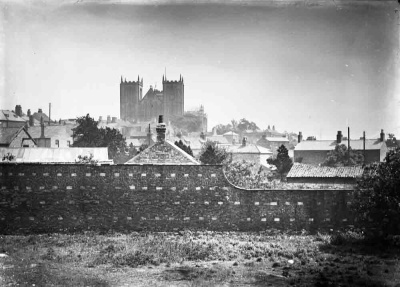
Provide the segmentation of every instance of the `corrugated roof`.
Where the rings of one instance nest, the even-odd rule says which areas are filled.
[[[75,148],[0,148],[0,154],[3,155],[9,153],[13,154],[16,158],[16,162],[32,162],[63,163],[73,163],[77,160],[79,155],[84,156],[88,156],[92,153],[94,159],[100,162],[111,162],[108,158],[108,147],[92,148],[82,148]]]
[[[287,176],[289,178],[312,178],[316,177],[321,178],[355,178],[361,176],[363,172],[363,168],[361,166],[341,167],[333,168],[335,167],[317,166],[298,163],[294,163],[292,167]]]
[[[329,150],[333,150],[337,144],[338,143],[334,140],[335,141],[329,140],[318,140],[314,141],[303,141],[297,144],[295,148],[296,151],[303,150],[324,150],[328,151]],[[367,139],[365,145],[366,150],[380,150],[384,144],[386,146],[385,142],[381,142],[380,140],[373,140]],[[363,140],[350,140],[350,145],[353,150],[363,150]],[[340,144],[345,144],[347,147],[347,140],[343,140]]]
[[[21,122],[25,122],[25,120],[20,117],[13,112],[8,110],[0,110],[0,121],[8,121]]]

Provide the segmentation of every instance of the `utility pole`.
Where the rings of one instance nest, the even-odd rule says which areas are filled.
[[[348,156],[347,154],[348,160],[348,166],[350,163],[350,129],[348,126]]]

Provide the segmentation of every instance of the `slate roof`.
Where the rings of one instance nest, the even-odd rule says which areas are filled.
[[[333,150],[337,144],[336,140],[326,140],[306,141],[308,140],[300,142],[296,145],[295,149],[296,151],[311,150],[325,151]],[[366,150],[380,150],[385,143],[378,140],[373,140],[367,139],[365,145]],[[363,150],[363,140],[350,140],[350,145],[353,150]],[[343,140],[340,144],[345,144],[347,147],[347,140]]]
[[[25,131],[24,127],[10,128],[6,128],[0,127],[0,144],[3,145],[8,145],[17,137],[20,132],[24,132],[25,133],[27,137],[31,137],[32,141],[33,140],[30,134]]]
[[[229,153],[238,154],[271,154],[272,156],[272,151],[268,149],[257,145],[251,144],[246,144],[245,146],[241,145],[232,145],[227,148],[227,150]]]
[[[108,147],[94,148],[78,148],[0,148],[0,154],[5,154],[9,153],[13,154],[16,158],[16,162],[20,162],[59,163],[73,163],[77,160],[79,155],[83,156],[93,154],[95,160],[99,160],[99,162],[111,162],[113,161],[108,159]]]
[[[192,157],[175,145],[173,142],[167,140],[163,142],[157,142],[152,145],[128,161],[124,164],[144,164],[165,165],[169,164],[178,165],[199,165],[200,163]]]
[[[51,125],[49,126],[45,124],[44,134],[46,138],[63,139],[67,140],[71,138],[72,138],[73,133],[72,129],[75,127],[72,125]],[[29,127],[28,130],[29,134],[34,138],[40,138],[41,134],[41,127],[39,126],[32,126],[34,127]]]
[[[40,112],[36,112],[32,114],[33,118],[39,121],[40,123],[42,117],[43,119],[44,122],[48,122],[49,121],[49,117],[44,113],[43,112],[39,113]]]
[[[333,168],[335,167],[317,166],[311,165],[298,163],[294,163],[291,169],[287,175],[287,178],[347,178],[354,178],[359,177],[363,174],[363,169],[361,166],[341,167]]]
[[[0,110],[0,121],[8,121],[21,122],[25,122],[25,120],[20,117],[13,112],[8,110]]]

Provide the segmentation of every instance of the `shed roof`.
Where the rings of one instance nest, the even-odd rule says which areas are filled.
[[[322,178],[354,178],[359,177],[363,174],[363,170],[362,166],[338,167],[334,168],[336,167],[317,166],[305,164],[298,163],[294,163],[292,167],[287,176],[287,178],[316,178],[314,177]]]

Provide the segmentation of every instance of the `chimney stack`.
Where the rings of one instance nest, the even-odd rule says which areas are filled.
[[[380,141],[383,142],[385,141],[385,134],[383,129],[381,129],[380,137]]]
[[[15,110],[16,115],[20,117],[22,117],[22,110],[21,105],[16,105]]]
[[[303,137],[302,132],[299,132],[298,137],[298,143],[300,143],[303,139]]]
[[[246,146],[247,141],[247,137],[243,137],[242,142],[242,146]]]
[[[29,126],[34,126],[34,119],[32,115],[30,115],[29,116]],[[29,113],[30,114],[30,110]]]
[[[31,112],[29,108],[27,111],[27,116],[30,117],[31,116]]]
[[[99,123],[102,122],[102,116],[99,116],[99,121],[98,119]]]
[[[202,140],[206,140],[206,138],[204,132],[202,132],[200,133],[200,137]]]
[[[51,121],[51,103],[49,103],[49,118],[48,125],[50,125]]]
[[[41,138],[45,138],[44,131],[44,124],[43,117],[41,117]]]
[[[150,147],[152,135],[151,130],[150,124],[149,123],[147,136],[148,144]]]
[[[38,110],[38,113],[42,113],[42,109],[40,107]]]
[[[337,144],[340,144],[342,140],[343,136],[341,131],[338,131],[337,134]]]
[[[112,117],[112,123],[117,123],[117,117]]]
[[[163,142],[165,141],[166,125],[163,121],[163,115],[159,115],[159,119],[158,124],[156,128],[157,136],[157,141],[159,142]]]
[[[111,123],[111,118],[108,114],[107,119],[107,124]]]

